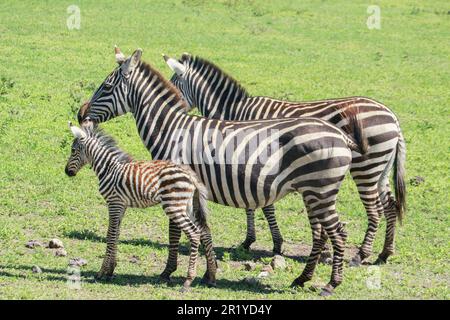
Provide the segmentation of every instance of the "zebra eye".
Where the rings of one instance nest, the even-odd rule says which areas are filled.
[[[109,90],[114,86],[110,83],[105,83],[104,85],[105,89]]]

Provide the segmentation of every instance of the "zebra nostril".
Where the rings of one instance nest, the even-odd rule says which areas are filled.
[[[70,177],[75,176],[75,172],[74,171],[69,169],[66,167],[65,170],[66,175]]]

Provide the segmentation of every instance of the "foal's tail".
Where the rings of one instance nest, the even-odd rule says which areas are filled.
[[[208,209],[207,205],[208,195],[208,191],[201,181],[200,182],[196,174],[190,167],[186,165],[182,165],[182,168],[188,173],[192,180],[194,184],[196,189],[194,193],[193,202],[193,212],[195,220],[201,228],[208,228],[207,223]]]

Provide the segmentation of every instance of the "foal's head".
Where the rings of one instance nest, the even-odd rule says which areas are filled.
[[[86,154],[86,147],[85,143],[88,136],[87,129],[83,130],[69,123],[69,127],[72,133],[75,137],[74,141],[73,141],[71,149],[71,153],[66,165],[65,172],[68,176],[75,176],[82,167],[87,164],[88,160]]]

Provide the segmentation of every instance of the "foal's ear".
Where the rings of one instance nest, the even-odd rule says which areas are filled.
[[[181,63],[177,60],[173,58],[166,56],[168,55],[163,54],[163,57],[169,68],[179,76],[180,76],[186,71],[186,67]]]
[[[125,76],[128,76],[134,69],[140,61],[141,59],[142,53],[142,49],[139,48],[135,50],[135,51],[132,55],[132,56],[128,58],[125,62],[121,64],[121,68],[122,72]]]
[[[81,129],[76,126],[73,126],[71,122],[69,120],[69,127],[72,133],[76,138],[81,139],[86,138],[87,134]]]

